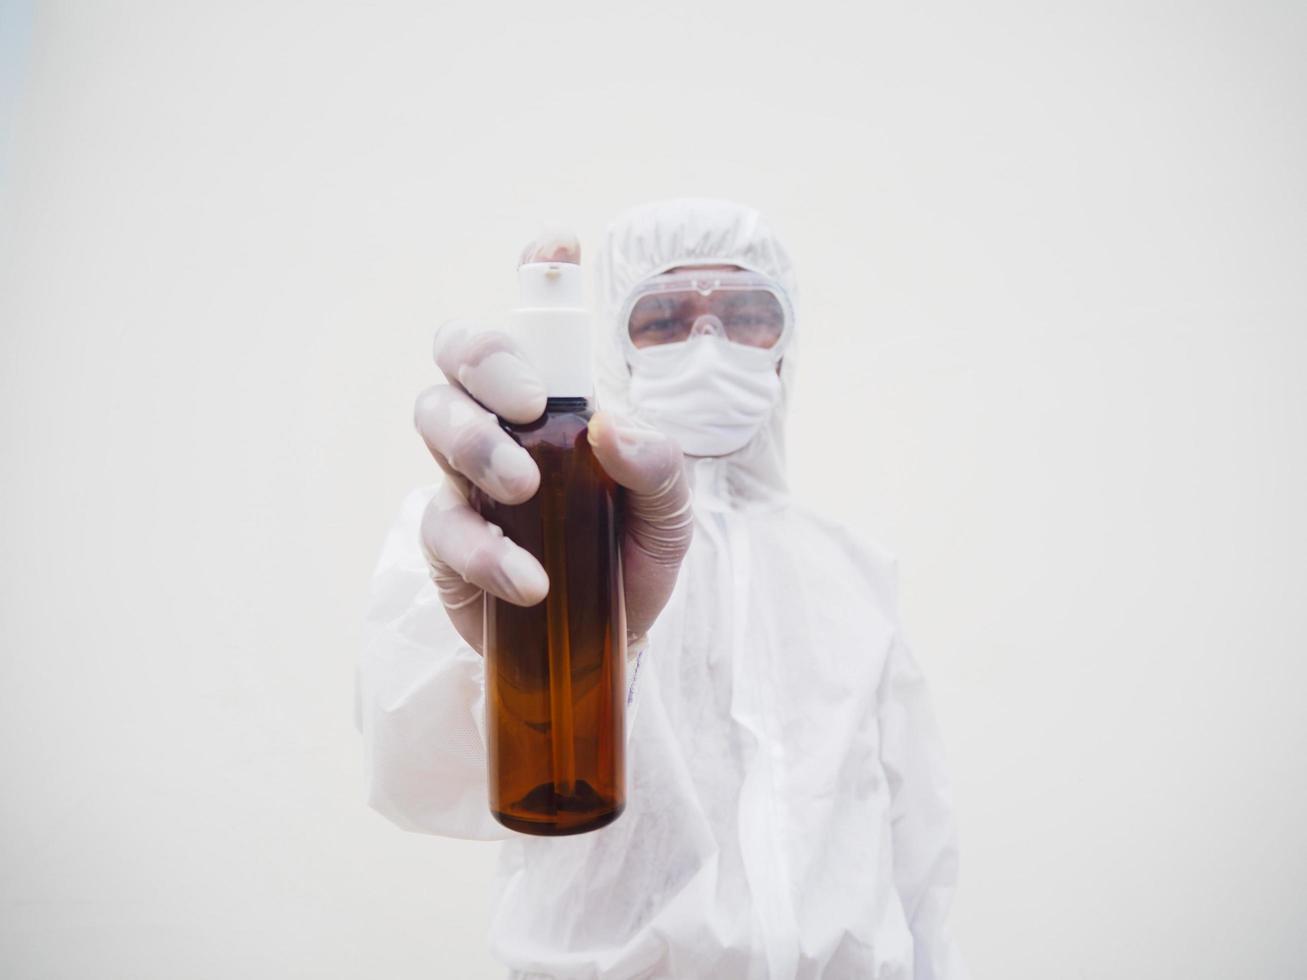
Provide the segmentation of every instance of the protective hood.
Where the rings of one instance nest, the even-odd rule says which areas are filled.
[[[683,265],[730,264],[768,276],[786,290],[793,305],[796,300],[796,284],[791,258],[755,209],[727,201],[699,198],[684,198],[642,205],[623,212],[607,228],[595,266],[600,310],[596,383],[600,405],[639,415],[630,401],[631,373],[624,354],[622,336],[627,327],[620,314],[634,287],[644,279]],[[693,459],[689,468],[697,508],[738,510],[779,506],[787,497],[784,432],[787,409],[793,396],[798,331],[797,326],[786,348],[780,371],[782,392],[771,413],[748,444],[727,456]]]

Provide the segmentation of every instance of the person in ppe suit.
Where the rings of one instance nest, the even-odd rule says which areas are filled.
[[[508,503],[530,498],[539,474],[492,417],[529,421],[544,408],[544,390],[504,334],[449,323],[437,333],[436,361],[448,380],[418,397],[416,425],[445,473],[442,482],[412,493],[387,540],[375,577],[358,677],[358,722],[364,736],[369,803],[402,829],[503,843],[495,884],[490,944],[514,977],[619,980],[663,978],[958,980],[968,975],[946,925],[958,871],[949,784],[925,684],[898,625],[893,559],[790,499],[785,476],[784,421],[795,373],[794,276],[788,254],[754,210],[727,202],[695,199],[656,203],[627,211],[610,226],[596,267],[602,308],[597,411],[588,435],[600,464],[627,490],[623,555],[628,617],[627,808],[617,822],[573,837],[531,837],[501,827],[488,812],[480,610],[482,589],[524,605],[540,601],[549,585],[541,567],[468,508],[463,494],[470,482]],[[575,243],[564,238],[530,246],[523,261],[577,260]]]

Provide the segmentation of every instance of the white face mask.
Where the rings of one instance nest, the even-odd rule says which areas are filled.
[[[736,343],[718,336],[697,336],[685,341],[642,348],[632,368],[631,403],[640,415],[677,440],[685,453],[696,456],[723,456],[744,447],[769,416],[782,391],[773,351]]]

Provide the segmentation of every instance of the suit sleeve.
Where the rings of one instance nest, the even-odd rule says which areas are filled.
[[[899,632],[895,631],[878,694],[882,760],[892,793],[891,814],[895,885],[914,940],[914,980],[965,980],[969,975],[948,929],[948,914],[958,878],[958,852],[951,794],[943,750],[924,677]]]
[[[404,830],[467,839],[502,840],[512,833],[492,818],[488,806],[484,713],[484,668],[481,656],[463,641],[446,615],[421,552],[418,536],[422,514],[436,486],[417,489],[406,498],[384,544],[373,578],[356,677],[356,722],[363,736],[366,791],[369,805]]]

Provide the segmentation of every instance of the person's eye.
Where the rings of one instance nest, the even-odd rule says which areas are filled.
[[[663,318],[636,325],[634,332],[637,336],[645,336],[656,337],[674,333],[678,328],[678,321],[671,318]]]

